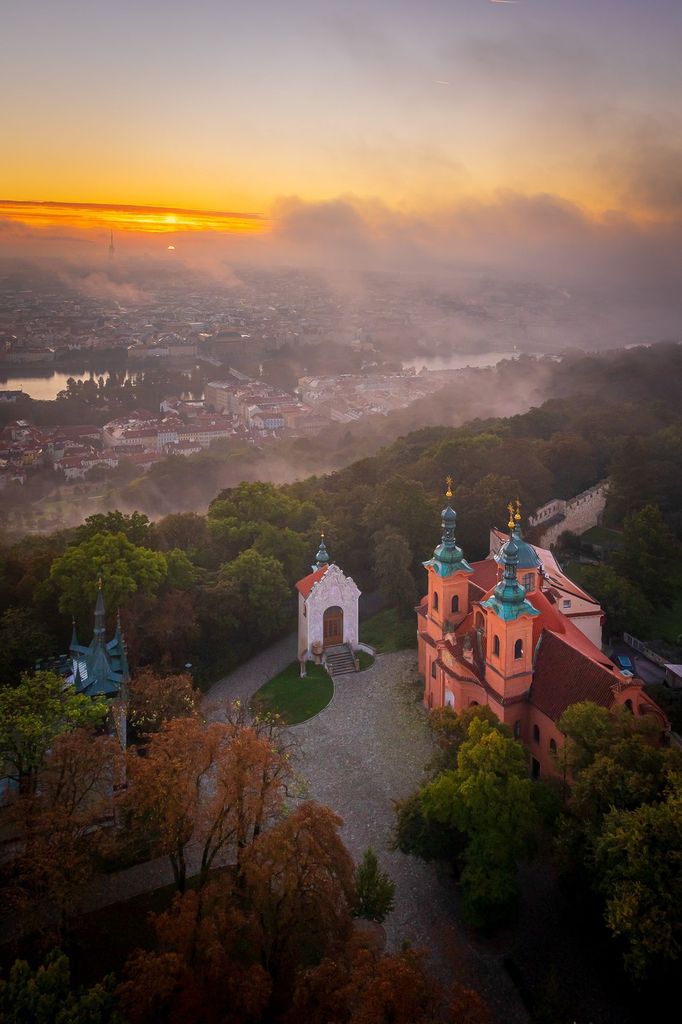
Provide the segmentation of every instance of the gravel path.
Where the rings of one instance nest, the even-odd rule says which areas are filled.
[[[251,659],[211,686],[204,699],[204,710],[210,714],[214,706],[224,708],[227,704],[236,699],[246,700],[265,683],[297,659],[297,635],[293,633],[272,644],[260,654]]]
[[[456,894],[450,878],[437,867],[391,849],[395,819],[394,800],[406,797],[424,780],[424,766],[434,752],[415,684],[417,677],[416,655],[411,651],[379,656],[372,668],[360,674],[340,676],[335,681],[335,699],[317,717],[292,729],[302,745],[301,775],[307,780],[310,797],[333,808],[344,820],[343,839],[357,861],[371,844],[396,885],[396,908],[385,923],[389,950],[399,949],[403,940],[428,951],[432,968],[446,985],[454,978],[477,989],[486,998],[497,1021],[506,1024],[524,1023],[529,1019],[502,964],[502,955],[474,948],[455,916]]]

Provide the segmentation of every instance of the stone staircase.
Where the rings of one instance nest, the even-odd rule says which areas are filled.
[[[325,648],[325,660],[331,675],[334,676],[355,672],[355,662],[353,654],[348,645],[338,645]]]

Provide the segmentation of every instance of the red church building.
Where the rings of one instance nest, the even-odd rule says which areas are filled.
[[[425,679],[424,702],[429,709],[451,705],[456,712],[475,704],[488,706],[529,749],[531,774],[535,777],[557,773],[555,757],[565,738],[556,724],[567,706],[588,700],[609,708],[623,704],[635,715],[656,715],[662,732],[670,727],[662,711],[644,692],[641,680],[621,671],[602,651],[594,631],[600,633],[602,613],[597,602],[563,575],[552,554],[523,540],[519,507],[510,506],[509,535],[492,530],[489,558],[469,564],[456,543],[456,513],[449,502],[453,494],[448,486],[448,503],[442,512],[442,539],[427,563],[428,593],[417,608],[419,670]]]

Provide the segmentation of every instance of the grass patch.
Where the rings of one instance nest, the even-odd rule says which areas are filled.
[[[312,663],[308,663],[306,668],[307,676],[300,678],[300,667],[297,660],[266,683],[252,696],[251,709],[258,714],[279,714],[286,724],[295,725],[312,717],[328,705],[333,695],[333,683],[325,669]]]
[[[362,650],[356,650],[355,655],[359,663],[359,671],[361,672],[372,667],[375,661],[374,657],[368,653]]]
[[[413,615],[408,619],[400,619],[395,609],[390,608],[382,611],[362,623],[360,629],[360,638],[362,642],[371,646],[379,653],[387,653],[416,647],[416,623]]]

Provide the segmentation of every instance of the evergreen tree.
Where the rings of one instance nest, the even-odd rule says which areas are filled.
[[[387,873],[380,869],[375,852],[371,847],[365,850],[362,860],[356,871],[355,880],[358,901],[355,916],[382,923],[394,907],[395,886]]]

